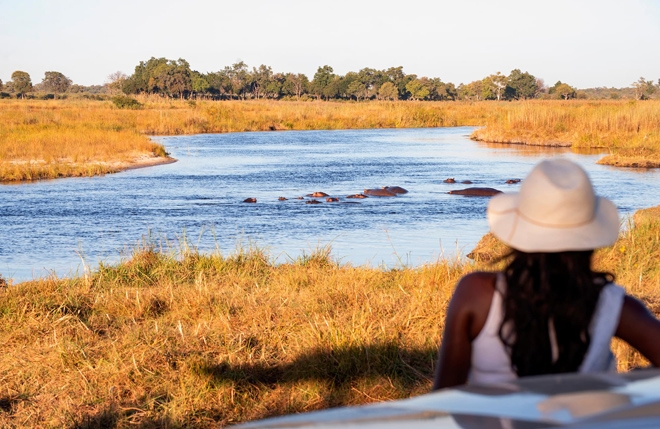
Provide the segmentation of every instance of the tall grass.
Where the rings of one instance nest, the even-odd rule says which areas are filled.
[[[19,180],[78,175],[90,175],[116,171],[143,154],[165,156],[163,147],[150,141],[146,136],[184,134],[287,130],[441,127],[446,126],[486,126],[473,133],[473,139],[496,142],[609,148],[612,154],[601,161],[613,165],[647,167],[660,166],[660,101],[651,100],[642,102],[610,101],[445,102],[371,102],[365,103],[250,101],[198,101],[193,103],[156,97],[141,97],[142,109],[120,110],[109,101],[77,100],[0,100],[0,180]]]
[[[597,147],[610,149],[611,154],[598,162],[604,164],[633,167],[660,167],[660,101],[652,101],[533,101],[514,103],[509,103],[502,113],[489,116],[484,128],[474,131],[472,139],[492,142],[581,147]]]
[[[129,119],[106,103],[86,101],[69,102],[59,101],[13,101],[1,100],[0,105],[0,180],[6,181],[19,180],[29,180],[70,176],[90,176],[118,171],[143,156],[165,156],[164,147],[152,142],[148,137],[137,132]]]
[[[468,272],[493,266],[459,260],[444,260],[418,268],[387,270],[338,264],[324,248],[299,260],[275,266],[263,251],[249,248],[228,256],[200,254],[186,245],[175,253],[146,242],[118,265],[100,265],[93,273],[73,278],[43,278],[0,289],[0,425],[10,427],[205,427],[327,407],[408,397],[429,391],[446,308],[456,281]],[[598,252],[597,267],[615,272],[619,282],[658,311],[660,221],[648,212],[626,231],[614,247]],[[622,370],[644,363],[626,345],[615,345]]]

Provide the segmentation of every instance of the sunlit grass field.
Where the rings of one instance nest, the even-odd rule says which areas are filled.
[[[443,260],[417,268],[401,267],[389,270],[339,264],[325,247],[285,264],[274,265],[265,250],[241,248],[231,255],[201,254],[184,244],[142,243],[121,264],[103,265],[72,279],[45,278],[0,288],[0,427],[207,427],[329,407],[403,398],[429,392],[447,305],[459,277],[476,269],[497,269],[483,258],[478,263],[462,259]],[[629,221],[617,244],[596,254],[596,268],[613,272],[618,282],[660,312],[660,207],[640,212]],[[623,343],[614,344],[621,371],[645,363]],[[491,242],[485,249],[497,253],[500,245]]]
[[[484,128],[477,129],[472,136],[473,139],[491,142],[568,146],[579,148],[606,148],[610,150],[610,154],[598,162],[605,164],[626,167],[660,167],[660,101],[532,101],[516,103],[509,103],[503,111],[497,112],[488,118]]]
[[[484,126],[471,136],[484,141],[608,148],[612,154],[601,162],[621,166],[648,167],[660,166],[660,101],[585,101],[457,102],[374,102],[354,103],[266,101],[260,100],[238,101],[187,101],[163,99],[158,97],[142,97],[142,108],[134,110],[117,109],[110,101],[76,100],[0,100],[0,181],[23,180],[101,174],[117,171],[142,156],[165,156],[164,148],[150,141],[147,136],[154,135],[297,130],[435,127],[450,126]]]

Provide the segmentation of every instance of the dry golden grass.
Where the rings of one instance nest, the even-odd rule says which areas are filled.
[[[137,159],[146,156],[165,156],[164,148],[137,132],[124,112],[113,108],[107,103],[84,101],[46,101],[0,100],[0,181],[14,181],[73,176],[88,176],[115,172],[130,165]]]
[[[492,142],[581,147],[598,147],[610,149],[611,154],[598,162],[604,164],[628,167],[660,167],[660,101],[650,100],[648,101],[531,101],[511,103],[499,114],[490,115],[484,128],[478,130],[472,135],[472,139]]]
[[[75,100],[0,100],[0,180],[25,180],[76,175],[96,175],[119,170],[139,156],[146,154],[165,156],[163,147],[149,141],[146,135],[165,135],[254,131],[434,127],[459,126],[486,126],[474,132],[473,138],[484,141],[546,145],[564,145],[576,148],[593,147],[610,148],[611,154],[600,162],[621,166],[660,167],[660,101],[629,102],[621,101],[597,101],[455,102],[369,102],[365,103],[252,101],[200,101],[192,103],[155,97],[141,97],[142,108],[135,110],[119,110],[109,101]]]
[[[69,279],[48,278],[0,288],[0,427],[206,427],[328,407],[408,397],[428,392],[448,301],[459,277],[473,270],[493,268],[482,262],[446,261],[414,269],[385,270],[336,264],[325,249],[287,264],[273,266],[263,252],[251,249],[228,256],[204,255],[185,249],[177,253],[156,251],[151,244],[136,249],[131,258],[115,266],[101,265],[93,274]],[[658,312],[660,279],[660,228],[659,207],[639,214],[614,247],[597,252],[596,267],[616,273],[618,282]],[[643,364],[643,360],[622,343],[615,344],[621,371]]]
[[[137,251],[129,261],[114,267],[101,266],[91,278],[45,279],[4,288],[0,305],[0,405],[0,426],[96,427],[106,425],[153,427],[205,427],[217,422],[225,424],[292,412],[406,397],[428,392],[450,287],[468,268],[457,262],[444,262],[424,268],[386,271],[338,265],[321,253],[290,264],[272,266],[261,252],[239,253],[227,258],[188,253],[180,260],[147,247]]]
[[[480,123],[487,114],[489,108],[468,103],[347,103],[252,101],[190,102],[152,97],[141,97],[142,108],[135,110],[119,110],[109,101],[75,100],[0,100],[0,182],[110,173],[124,168],[137,158],[146,154],[165,156],[164,148],[148,139],[147,135],[166,135],[255,131],[372,128],[399,128],[474,125]]]

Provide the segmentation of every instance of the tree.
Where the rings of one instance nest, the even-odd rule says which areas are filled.
[[[398,90],[395,85],[391,82],[385,82],[379,87],[378,94],[381,99],[390,100],[398,100]]]
[[[499,102],[504,94],[504,91],[507,85],[507,77],[503,75],[499,72],[496,73],[487,77],[483,80],[484,86],[484,98],[489,99],[496,98]]]
[[[328,65],[318,67],[317,71],[314,76],[312,83],[312,90],[317,97],[326,96],[327,101],[328,94],[332,94],[333,90],[328,87],[332,84],[336,77],[333,72],[334,71],[332,67]]]
[[[306,75],[300,74],[287,73],[285,77],[285,82],[283,86],[283,90],[287,93],[291,95],[295,95],[297,100],[299,100],[302,94],[308,90],[309,85],[309,81]]]
[[[285,75],[281,73],[276,73],[271,76],[264,90],[264,95],[268,98],[278,99],[282,96],[283,90],[284,85],[286,81]]]
[[[249,89],[249,79],[248,66],[242,61],[237,62],[230,67],[224,68],[229,79],[229,89],[230,93],[237,97],[245,99],[247,90]]]
[[[559,85],[555,87],[555,89],[554,93],[558,95],[559,97],[563,97],[566,101],[570,98],[575,98],[576,96],[576,89],[564,83],[560,83]]]
[[[632,85],[636,99],[639,100],[649,99],[651,95],[656,92],[657,88],[653,83],[653,81],[647,80],[641,76],[638,81],[634,82]],[[660,86],[660,80],[659,83]]]
[[[519,69],[513,69],[508,78],[507,86],[505,91],[507,98],[526,99],[535,98],[539,91],[539,86],[536,78],[527,72],[522,73]]]
[[[360,101],[360,97],[363,97],[365,93],[366,89],[366,85],[358,80],[354,80],[353,82],[348,85],[347,92],[349,96],[351,96],[355,97],[358,102]]]
[[[210,89],[210,85],[205,76],[200,73],[196,71],[192,71],[191,83],[192,91],[198,95],[206,93]]]
[[[13,87],[15,93],[23,98],[26,93],[32,90],[32,84],[30,76],[27,72],[19,71],[14,71],[11,76]]]
[[[475,81],[465,85],[461,83],[457,89],[458,94],[458,98],[462,100],[480,100],[480,93],[481,81]]]
[[[252,92],[258,100],[263,94],[271,81],[273,75],[272,68],[268,66],[262,64],[258,69],[253,67],[253,71],[251,75],[251,82]]]
[[[67,91],[71,85],[72,81],[60,72],[52,71],[47,71],[44,78],[42,82],[44,89],[48,92],[59,93],[63,93]]]
[[[134,73],[123,82],[122,87],[122,91],[126,94],[137,94],[142,93],[157,92],[157,88],[152,80],[154,76],[156,69],[164,64],[167,64],[168,60],[165,58],[159,58],[151,57],[147,62],[141,61],[135,68]]]
[[[2,81],[0,78],[0,90],[1,92],[4,88],[4,86]]]
[[[430,92],[423,84],[419,79],[415,79],[410,81],[406,86],[406,90],[410,95],[413,100],[423,100],[429,96]]]
[[[339,76],[333,74],[332,80],[328,84],[323,90],[322,93],[325,98],[327,102],[330,98],[334,98],[338,97],[340,89],[341,80]]]
[[[108,76],[107,79],[108,87],[112,93],[120,93],[123,87],[124,83],[128,77],[127,75],[120,71],[116,71]]]
[[[383,74],[396,86],[398,93],[398,98],[405,98],[407,94],[406,88],[405,87],[410,80],[403,71],[402,65],[397,67],[391,67],[386,70]],[[417,76],[412,75],[411,75],[413,80]]]
[[[152,57],[151,59],[136,66],[134,74],[123,81],[122,85],[122,91],[127,94],[150,93],[160,93],[169,96],[178,95],[181,99],[192,91],[192,82],[191,78],[192,74],[189,63],[185,60],[180,58],[176,61]]]
[[[217,95],[223,98],[230,97],[231,91],[231,82],[225,70],[217,72],[210,72],[205,75],[205,79],[209,85],[208,91],[212,94]]]
[[[179,98],[183,98],[185,93],[190,93],[192,90],[192,72],[189,63],[180,57],[176,62],[172,62],[172,74],[170,78],[169,84],[167,89],[170,94],[179,94]]]

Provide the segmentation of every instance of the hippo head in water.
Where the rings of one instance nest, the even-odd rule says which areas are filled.
[[[363,193],[365,195],[373,196],[388,197],[392,197],[396,196],[396,194],[386,189],[365,189]]]
[[[460,190],[456,190],[448,192],[449,194],[469,196],[492,196],[503,192],[493,188],[485,188],[475,187],[473,188],[469,188]]]
[[[397,186],[389,186],[382,188],[390,192],[397,194],[404,194],[409,192],[405,189],[401,187]]]

